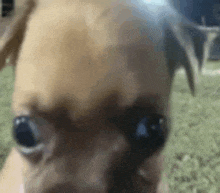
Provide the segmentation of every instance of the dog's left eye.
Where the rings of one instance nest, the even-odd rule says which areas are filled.
[[[165,118],[159,115],[156,115],[152,116],[144,116],[141,118],[139,120],[136,124],[136,126],[128,133],[128,137],[131,142],[132,146],[132,149],[146,152],[147,151],[153,151],[164,145],[165,141]]]
[[[161,115],[157,114],[155,114],[147,115],[144,111],[144,110],[139,109],[135,109],[133,110],[128,110],[128,112],[122,116],[117,118],[115,117],[110,119],[110,122],[116,124],[125,134],[131,145],[131,149],[135,152],[144,153],[145,155],[153,153],[165,144],[167,133],[167,122],[166,118]]]
[[[30,117],[26,116],[19,116],[14,119],[13,128],[13,134],[14,138],[19,145],[22,146],[29,148],[34,147],[40,142],[40,134],[36,124],[32,121],[31,121]]]

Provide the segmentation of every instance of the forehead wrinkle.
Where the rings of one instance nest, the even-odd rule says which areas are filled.
[[[42,100],[39,100],[43,96],[38,95],[38,102],[34,101],[33,102],[38,105],[34,105],[39,111],[46,112],[48,114],[64,110],[65,111],[69,111],[71,115],[75,119],[80,119],[80,117],[85,117],[89,116],[90,117],[100,112],[104,112],[106,108],[107,109],[114,109],[111,107],[117,107],[118,109],[125,106],[131,105],[136,99],[138,95],[138,90],[135,89],[131,82],[125,79],[133,79],[128,72],[127,76],[115,77],[114,81],[109,81],[108,77],[104,80],[100,81],[100,85],[96,87],[91,88],[91,92],[87,94],[88,96],[87,100],[82,99],[75,97],[75,92],[70,90],[69,90],[64,93],[53,93],[49,95],[51,96],[50,100],[53,104],[49,106],[48,103],[43,103]],[[51,114],[52,118],[54,116]]]

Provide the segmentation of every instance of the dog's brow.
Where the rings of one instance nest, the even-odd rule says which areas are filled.
[[[115,116],[119,116],[126,113],[127,109],[133,109],[140,108],[145,109],[146,114],[147,113],[158,114],[163,114],[163,108],[160,107],[158,103],[161,97],[158,95],[142,95],[144,96],[139,96],[131,105],[127,106],[125,106],[121,107],[117,105],[111,106],[106,107],[105,112],[105,114],[109,117]]]
[[[138,97],[132,106],[136,106],[141,107],[148,109],[148,111],[155,113],[159,113],[158,112],[160,108],[158,104],[158,100],[159,101],[161,97],[158,95],[144,95],[146,96],[142,96]]]
[[[95,116],[99,116],[99,113],[103,116],[103,115],[109,117],[114,116],[121,115],[125,113],[127,109],[140,108],[145,109],[146,112],[157,114],[162,114],[161,109],[162,109],[158,104],[159,99],[160,100],[161,96],[157,95],[152,95],[146,94],[148,95],[142,95],[137,98],[136,99],[133,103],[128,106],[121,106],[116,102],[115,104],[109,103],[100,105],[102,106],[102,111],[101,109],[97,109],[92,112],[87,114],[87,118],[91,119]],[[74,116],[74,111],[70,111],[63,106],[60,106],[54,109],[49,109],[45,111],[43,111],[35,106],[30,107],[31,111],[30,117],[31,116],[39,116],[51,122],[55,123],[55,122],[59,124],[63,122],[66,122],[73,123],[81,120],[76,120]],[[99,112],[98,114],[95,113]]]

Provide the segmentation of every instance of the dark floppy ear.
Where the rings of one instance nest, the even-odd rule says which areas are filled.
[[[24,7],[21,12],[17,13],[15,8],[15,13],[10,23],[7,27],[4,34],[3,35],[0,39],[0,70],[4,67],[6,63],[6,59],[10,57],[10,62],[14,65],[16,65],[16,61],[19,53],[19,49],[23,40],[27,22],[30,14],[35,6],[35,0],[26,0]],[[0,26],[1,28],[1,23]]]
[[[199,81],[199,76],[201,73],[201,69],[205,62],[207,62],[208,57],[211,44],[214,40],[220,33],[220,30],[217,26],[216,28],[199,26],[189,22],[183,21],[178,21],[171,20],[164,23],[165,46],[167,62],[171,78],[173,78],[177,69],[182,66],[185,69],[188,81],[191,91],[192,95],[195,96],[196,92],[196,87],[195,83]]]

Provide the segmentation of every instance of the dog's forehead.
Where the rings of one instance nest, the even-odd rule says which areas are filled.
[[[35,13],[30,19],[27,30],[25,39],[21,49],[16,71],[16,75],[15,90],[13,98],[14,111],[19,112],[33,104],[38,106],[42,110],[52,109],[60,105],[77,112],[88,112],[98,106],[108,98],[111,100],[111,96],[117,96],[119,105],[130,105],[136,101],[138,97],[146,95],[153,96],[161,96],[158,98],[166,98],[169,93],[169,78],[166,66],[164,52],[156,50],[152,35],[155,31],[157,27],[152,24],[152,21],[147,24],[145,33],[150,33],[144,35],[139,33],[138,26],[143,26],[142,20],[138,21],[137,18],[128,20],[127,24],[119,18],[117,14],[110,12],[100,17],[98,17],[103,10],[92,16],[97,20],[86,19],[86,14],[78,13],[74,13],[69,4],[70,8],[64,6],[65,14],[59,8],[59,13],[56,6],[45,9],[36,9]],[[131,10],[126,11],[128,19],[132,15]],[[118,11],[123,10],[123,5]],[[88,17],[93,14],[87,14]],[[117,21],[114,19],[117,15]]]

